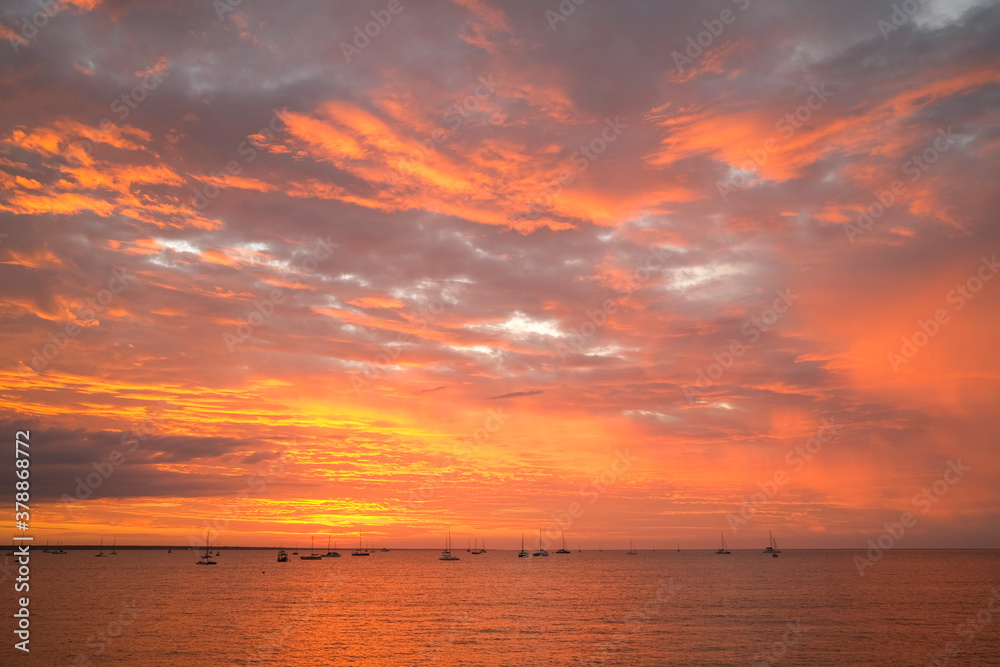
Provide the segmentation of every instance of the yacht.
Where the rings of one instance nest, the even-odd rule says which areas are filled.
[[[637,555],[638,552],[634,550],[633,543],[632,545],[632,540],[630,537],[630,547],[629,549],[626,553],[626,555]]]
[[[762,552],[766,554],[771,554],[775,557],[782,552],[778,548],[775,539],[773,538],[773,534],[769,530],[769,541],[770,543],[768,547]]]
[[[336,544],[335,542],[332,550],[330,547],[330,539],[328,535],[328,550],[324,557],[342,557],[336,549]]]
[[[518,556],[519,558],[524,557],[528,557],[529,553],[525,550],[524,545],[524,535],[522,532],[522,543],[520,553],[519,551]]]
[[[717,554],[728,555],[731,553],[727,548],[724,536],[724,533],[720,533],[722,541],[721,547],[715,552]]]
[[[449,530],[447,542],[445,548],[442,552],[442,554],[439,558],[439,560],[448,561],[457,561],[461,558],[452,555],[451,548],[451,536]]]
[[[541,530],[539,529],[538,545],[538,549],[531,555],[536,556],[545,556],[545,557],[549,556],[548,551],[542,548],[541,543]]]
[[[212,559],[208,535],[208,531],[206,531],[206,549],[204,554],[200,560],[195,564],[204,565],[214,565],[218,563]]]
[[[300,556],[300,559],[305,560],[320,560],[324,557],[322,555],[315,552],[314,547],[314,541],[311,536],[311,542],[310,555],[306,556]]]
[[[562,547],[555,552],[558,554],[567,554],[572,552],[566,548],[565,536],[563,531],[562,538]]]
[[[103,535],[101,538],[101,544],[99,553],[94,556],[96,557],[106,557],[106,556],[103,552]]]
[[[362,548],[362,535],[359,529],[359,545],[358,549],[352,552],[351,556],[367,556],[369,555],[368,551]]]

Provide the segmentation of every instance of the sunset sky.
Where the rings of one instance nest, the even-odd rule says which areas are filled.
[[[509,549],[559,517],[573,547],[715,547],[722,530],[732,548],[762,547],[772,529],[783,547],[862,547],[908,510],[918,518],[898,547],[1000,547],[1000,284],[997,167],[1000,143],[1000,2],[927,0],[912,17],[885,1],[546,2],[494,0],[331,2],[52,0],[5,3],[0,13],[0,295],[2,433],[30,428],[35,539],[76,543],[185,543],[212,525],[221,544],[307,543],[311,534],[355,541],[358,526],[377,545],[438,547],[445,532]],[[11,455],[0,468],[12,480]]]

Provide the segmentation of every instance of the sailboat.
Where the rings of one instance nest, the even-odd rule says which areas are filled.
[[[208,534],[208,531],[206,531],[206,549],[204,554],[197,564],[202,565],[214,565],[218,563],[212,559],[212,555],[210,550],[210,546]]]
[[[679,543],[678,542],[677,551],[678,552],[680,552],[681,551]]]
[[[522,532],[522,542],[521,549],[518,555],[519,558],[524,557],[528,557],[529,555],[527,551],[525,550],[524,545],[524,535]]]
[[[305,560],[322,560],[323,556],[315,552],[314,547],[314,540],[311,535],[311,542],[310,555],[306,556],[300,556],[300,559]]]
[[[116,537],[114,537],[113,540],[113,548],[111,552],[110,551],[110,555],[118,555],[116,549],[115,551]]]
[[[279,544],[279,551],[277,555],[277,562],[288,562],[288,555],[284,549]]]
[[[772,554],[773,557],[777,557],[778,554],[781,553],[777,546],[775,539],[773,538],[773,534],[769,530],[769,539],[770,545],[762,552]]]
[[[483,542],[483,546],[480,548],[474,545],[474,547],[470,553],[476,555],[486,553],[485,542]],[[478,537],[476,540],[476,544],[478,544]]]
[[[364,550],[362,547],[362,535],[359,529],[359,545],[358,549],[352,552],[351,556],[367,556],[369,555],[368,551]]]
[[[542,548],[541,543],[541,530],[539,529],[538,545],[538,549],[533,553],[533,556],[549,556],[548,551]]]
[[[627,550],[626,555],[637,555],[638,552],[634,550],[634,549],[631,537],[630,540],[630,547],[628,551]]]
[[[564,531],[562,534],[562,547],[555,552],[558,554],[567,554],[572,552],[566,548],[565,537]]]
[[[731,553],[727,548],[724,536],[724,533],[720,533],[722,540],[722,546],[715,553],[717,554],[728,555]]]
[[[58,543],[57,544],[57,549],[50,552],[51,553],[57,555],[66,555],[67,553],[66,551],[61,548],[61,542],[60,542]]]
[[[106,556],[103,552],[103,535],[101,538],[101,547],[99,553],[94,556],[96,557],[106,557]]]
[[[328,535],[328,550],[324,557],[342,557],[336,550],[336,545],[334,542],[334,546],[332,550],[330,548],[330,538]]]
[[[449,531],[447,540],[445,548],[442,552],[442,554],[439,558],[439,560],[448,561],[455,561],[460,560],[460,558],[452,555],[451,550],[451,536]]]

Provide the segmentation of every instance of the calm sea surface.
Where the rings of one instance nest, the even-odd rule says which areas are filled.
[[[458,550],[459,562],[440,562],[435,551],[399,551],[318,561],[275,562],[276,551],[223,551],[216,566],[196,566],[196,551],[121,551],[115,557],[97,558],[85,550],[57,556],[34,551],[31,561],[31,656],[13,650],[13,575],[10,558],[2,574],[8,644],[0,652],[0,665],[232,665],[716,665],[735,664],[826,665],[918,665],[929,664],[1000,665],[1000,599],[987,606],[1000,587],[1000,551],[891,551],[860,578],[849,551],[784,551],[778,559],[750,550],[723,556],[707,551],[645,551],[634,557],[608,551],[519,559],[515,552],[495,551],[476,556]],[[947,658],[949,641],[959,653]]]

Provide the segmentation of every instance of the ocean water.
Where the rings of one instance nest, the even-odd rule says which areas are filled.
[[[223,551],[216,566],[196,566],[197,551],[121,551],[115,557],[95,558],[89,550],[55,556],[35,551],[31,560],[31,654],[14,651],[12,573],[3,569],[9,645],[0,650],[0,664],[180,666],[229,665],[724,665],[1000,665],[1000,598],[989,604],[1000,589],[1000,551],[892,551],[859,576],[850,551],[784,551],[779,558],[740,549],[725,557],[708,551],[586,552],[520,560],[513,551],[491,551],[480,556],[457,550],[460,562],[441,562],[436,551],[403,550],[334,559],[277,563],[275,550]]]

